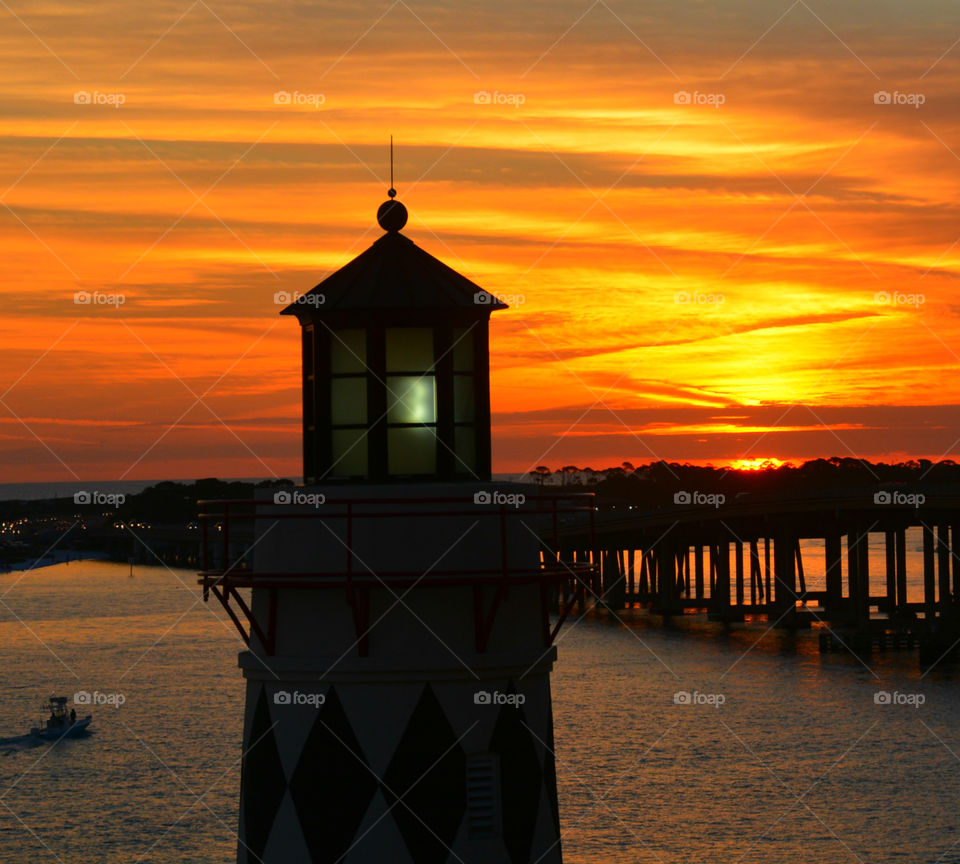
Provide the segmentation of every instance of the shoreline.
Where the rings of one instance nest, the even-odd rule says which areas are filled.
[[[88,552],[76,550],[63,550],[54,552],[32,559],[27,559],[11,563],[0,561],[0,576],[9,573],[30,571],[61,564],[68,564],[75,561],[94,560],[110,560],[108,553],[97,551]]]

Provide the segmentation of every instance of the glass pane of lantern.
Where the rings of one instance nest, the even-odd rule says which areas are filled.
[[[461,372],[472,372],[474,368],[474,332],[476,328],[455,328],[452,335],[454,345],[452,350],[454,371]]]
[[[454,422],[470,422],[475,419],[474,408],[474,391],[472,375],[454,375]]]
[[[333,331],[330,336],[331,350],[331,370],[332,374],[357,373],[366,371],[366,334],[364,329],[346,329]]]
[[[436,473],[436,436],[434,427],[417,427],[415,428],[396,428],[388,429],[388,471],[391,475],[430,474]]]
[[[386,380],[387,386],[387,423],[436,423],[436,380],[434,376],[388,376]]]
[[[367,420],[367,382],[365,377],[331,378],[331,406],[330,421],[333,426],[343,425],[366,424]]]
[[[349,429],[331,431],[332,455],[332,465],[330,473],[333,476],[366,476],[368,468],[367,457],[368,442],[366,429]]]
[[[386,367],[388,372],[426,372],[434,365],[434,351],[433,330],[429,328],[387,328],[385,332],[386,346]]]
[[[466,473],[476,471],[476,440],[475,431],[472,426],[456,426],[455,431],[455,464],[454,469],[456,473]]]

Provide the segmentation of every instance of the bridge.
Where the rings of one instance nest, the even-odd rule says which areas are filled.
[[[675,503],[649,510],[630,504],[599,505],[591,527],[569,523],[562,527],[559,547],[547,553],[570,562],[594,561],[598,564],[595,584],[585,585],[572,578],[558,588],[558,612],[593,605],[613,610],[640,606],[665,617],[705,613],[710,620],[729,622],[755,620],[780,628],[807,628],[815,620],[829,626],[821,635],[821,648],[929,645],[932,653],[960,639],[960,562],[956,553],[960,520],[960,494],[936,489],[906,491],[885,488],[793,497],[745,495],[726,502],[721,495],[676,494]],[[909,527],[922,531],[923,600],[915,603],[907,600],[907,534]],[[807,586],[800,540],[822,541],[825,589],[813,590]],[[885,566],[881,572],[870,572],[869,537],[878,533],[884,538]]]

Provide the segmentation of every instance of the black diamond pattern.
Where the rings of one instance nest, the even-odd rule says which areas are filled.
[[[290,789],[309,853],[314,864],[325,864],[339,861],[350,847],[377,788],[377,781],[366,765],[362,751],[335,690],[331,686],[305,744],[290,783]],[[362,851],[362,841],[356,849]]]
[[[525,717],[521,706],[504,704],[500,708],[490,747],[491,751],[499,754],[503,831],[503,838],[513,864],[529,861],[530,849],[536,826],[543,780],[537,749],[539,745],[525,726]],[[507,692],[516,692],[512,684]]]
[[[426,685],[395,752],[384,778],[384,794],[413,861],[417,864],[443,864],[449,857],[452,844],[465,815],[466,805],[466,757],[430,685]]]
[[[257,701],[248,741],[249,749],[243,758],[242,775],[244,833],[250,861],[258,861],[262,859],[275,817],[286,789],[286,779],[275,741],[265,689],[262,689]]]

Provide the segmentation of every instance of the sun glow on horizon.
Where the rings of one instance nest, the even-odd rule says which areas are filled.
[[[760,471],[770,469],[776,469],[788,463],[783,460],[773,457],[752,459],[743,458],[732,461],[729,466],[732,470],[741,471]]]

